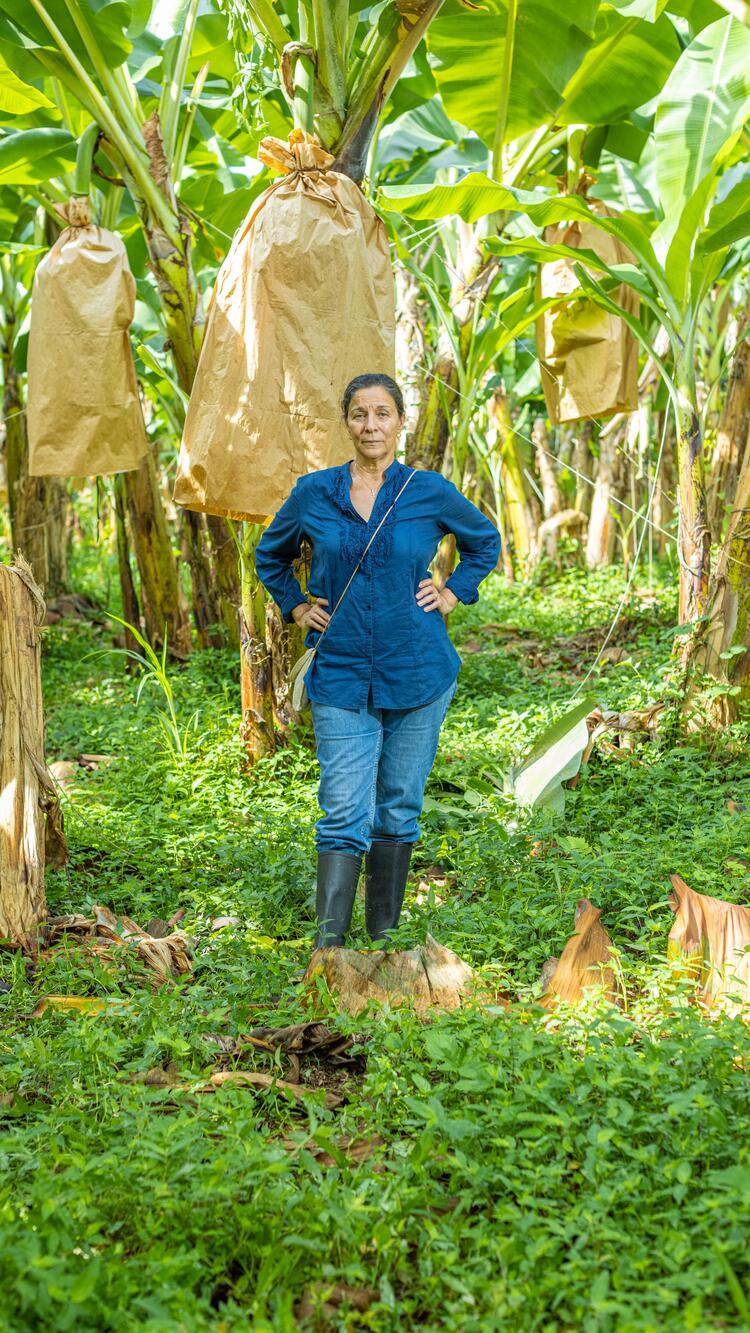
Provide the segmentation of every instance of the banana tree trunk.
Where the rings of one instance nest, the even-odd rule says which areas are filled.
[[[403,389],[406,420],[405,424],[406,454],[410,457],[414,449],[413,440],[420,417],[421,399],[421,386],[425,356],[425,342],[419,303],[420,289],[415,275],[401,265],[395,270],[396,300],[395,358],[399,381]]]
[[[114,488],[116,539],[123,619],[127,622],[124,629],[125,647],[132,652],[137,652],[139,646],[129,626],[141,628],[140,610],[130,562],[130,553],[127,526],[127,505],[124,478],[126,474],[116,474],[114,480]]]
[[[242,565],[242,598],[240,625],[242,736],[250,764],[273,753],[275,747],[272,661],[267,642],[265,593],[255,571],[255,551],[262,532],[262,525],[246,523],[244,527]]]
[[[507,520],[518,570],[522,578],[527,576],[538,562],[538,546],[536,536],[541,516],[535,509],[533,501],[529,494],[524,475],[524,462],[517,436],[514,432],[507,398],[502,390],[497,390],[488,404],[489,416],[495,431],[501,459],[501,480]]]
[[[3,412],[6,434],[6,468],[13,549],[20,552],[31,567],[35,580],[49,598],[68,590],[67,540],[66,521],[69,499],[65,481],[56,477],[31,477],[28,473],[28,442],[25,412],[20,380],[15,368],[13,342],[6,332],[2,350],[3,387]]]
[[[576,488],[574,507],[577,511],[589,515],[591,511],[592,497],[592,487],[590,483],[592,475],[592,457],[590,443],[592,432],[591,422],[587,422],[577,428],[572,458],[572,465],[575,470]]]
[[[124,489],[134,550],[139,573],[142,609],[148,638],[156,646],[162,645],[166,639],[170,651],[175,657],[183,659],[189,656],[191,646],[188,616],[160,493],[156,465],[153,453],[149,451],[138,469],[124,473]]]
[[[688,682],[684,712],[690,714],[695,695],[701,689],[706,674],[725,689],[711,692],[702,715],[716,728],[724,726],[736,719],[741,704],[750,702],[750,524],[747,519],[750,502],[750,450],[746,450],[728,531],[711,578],[706,603],[706,619],[696,630],[688,643],[686,658]]]
[[[239,559],[235,541],[227,522],[218,516],[206,515],[206,524],[213,555],[218,620],[224,642],[233,649],[239,649],[239,613],[241,598],[241,589]]]
[[[141,205],[141,218],[151,267],[156,279],[169,347],[173,358],[178,383],[187,395],[191,392],[197,368],[203,329],[202,303],[192,264],[190,226],[181,218],[163,145],[158,114],[154,112],[143,126],[143,139],[148,154],[150,174],[173,214],[179,229],[179,243],[167,234],[145,200]],[[211,639],[210,628],[220,620],[220,610],[214,591],[216,584],[211,567],[209,548],[205,536],[205,521],[202,515],[187,513],[182,521],[184,544],[191,577],[193,615],[199,646],[206,647]]]
[[[708,503],[710,528],[714,539],[719,540],[726,526],[727,512],[731,510],[750,435],[750,339],[741,335],[746,334],[750,318],[750,291],[738,331],[738,337],[742,338],[735,349],[713,454]]]
[[[0,934],[22,948],[35,949],[35,929],[46,913],[44,881],[45,855],[45,823],[43,801],[50,780],[44,765],[44,726],[41,681],[40,623],[44,612],[44,603],[27,566],[0,566],[0,794]]]
[[[535,457],[542,486],[543,502],[543,516],[545,521],[551,519],[562,510],[561,497],[554,463],[551,457],[550,443],[544,418],[535,419],[531,436],[535,452]],[[552,560],[557,560],[558,530],[554,525],[549,525],[546,530],[544,546],[546,556]]]
[[[415,428],[408,441],[406,461],[409,466],[443,472],[449,443],[451,413],[455,402],[458,376],[453,349],[447,334],[441,327],[438,337],[437,349],[423,391],[421,404]]]
[[[671,545],[670,526],[674,518],[676,489],[674,471],[674,451],[671,438],[672,426],[671,415],[666,427],[667,435],[654,495],[653,516],[655,528],[654,536],[657,552],[663,556]],[[664,426],[661,414],[657,414],[654,419],[655,437],[660,440]]]
[[[677,461],[680,526],[679,550],[680,558],[680,580],[679,623],[694,621],[704,614],[708,597],[710,566],[710,536],[706,502],[702,429],[693,397],[688,386],[683,384],[678,387],[677,422]]]
[[[611,563],[614,555],[616,532],[616,526],[612,508],[616,485],[617,470],[616,439],[613,431],[600,436],[599,447],[599,457],[597,463],[589,523],[586,550],[586,564],[589,569],[594,569]]]

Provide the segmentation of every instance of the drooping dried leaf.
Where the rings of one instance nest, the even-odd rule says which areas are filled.
[[[584,753],[582,762],[587,762],[597,742],[608,753],[612,753],[615,748],[611,743],[603,742],[601,738],[608,732],[614,734],[617,739],[619,749],[628,752],[633,750],[637,734],[653,736],[658,729],[665,704],[657,703],[641,709],[622,712],[603,709],[597,706],[588,716],[586,720],[589,731],[589,740]]]
[[[408,951],[360,951],[342,948],[319,949],[313,953],[303,978],[304,982],[314,984],[315,977],[323,975],[340,1009],[356,1015],[372,1001],[392,1005],[411,1004],[418,1014],[434,1008],[451,1009],[459,1007],[480,989],[478,980],[472,969],[454,953],[438,943],[428,933],[424,946]]]
[[[668,953],[670,957],[685,960],[687,973],[695,977],[701,1000],[713,1009],[720,1009],[732,1014],[747,1013],[750,1002],[750,908],[724,901],[692,890],[678,874],[670,875],[673,890],[669,903],[675,913],[675,919],[668,938]]]
[[[93,917],[72,914],[48,919],[43,925],[41,937],[48,953],[62,938],[77,945],[89,955],[95,957],[102,965],[116,968],[123,959],[123,951],[128,950],[153,974],[154,984],[161,985],[166,981],[192,972],[192,941],[184,932],[176,931],[157,939],[126,916],[119,917],[105,906],[96,905],[92,907]]]
[[[614,974],[611,964],[611,940],[600,923],[601,909],[593,906],[587,898],[581,898],[577,903],[575,919],[576,931],[568,940],[558,962],[547,983],[547,988],[541,1002],[544,1007],[552,1008],[560,1001],[573,1005],[580,1003],[586,997],[584,993],[594,987],[603,987],[604,994],[613,1004],[618,1001]]]

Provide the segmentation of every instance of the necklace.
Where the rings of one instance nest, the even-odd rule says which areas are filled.
[[[362,477],[364,483],[374,501],[376,497],[376,493],[365,479],[365,473],[364,469],[359,469],[353,463],[354,473],[355,477],[358,473]]]

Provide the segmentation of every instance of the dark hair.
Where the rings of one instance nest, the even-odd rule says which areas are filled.
[[[388,375],[383,373],[366,373],[355,377],[346,386],[342,400],[342,412],[346,420],[351,401],[355,393],[362,389],[374,387],[383,387],[392,398],[400,416],[405,415],[405,409],[402,391],[396,381]]]

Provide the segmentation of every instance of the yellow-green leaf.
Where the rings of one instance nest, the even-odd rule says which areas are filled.
[[[40,108],[50,108],[53,104],[42,91],[21,81],[0,56],[0,112],[10,115],[22,115]]]

